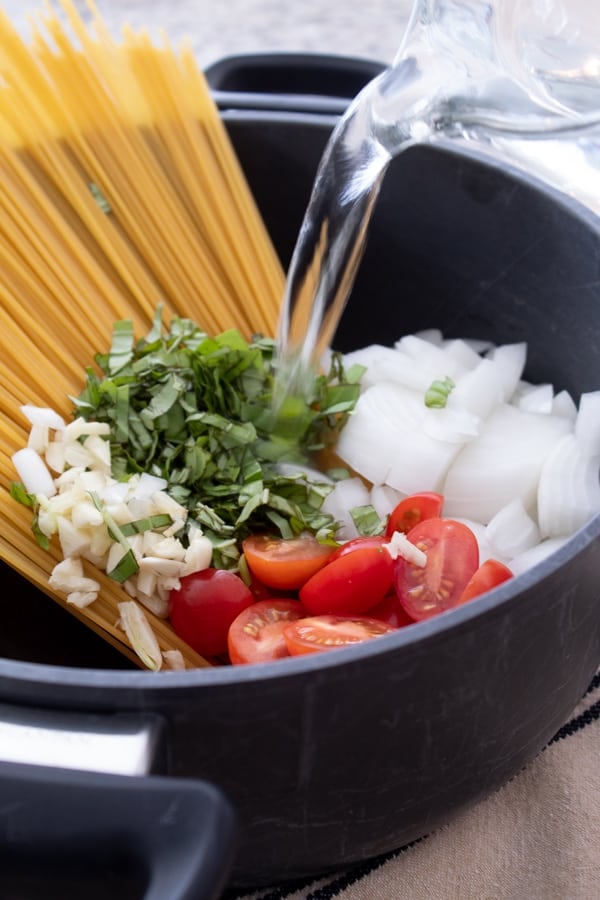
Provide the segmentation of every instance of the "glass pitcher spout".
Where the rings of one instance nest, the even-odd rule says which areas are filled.
[[[321,354],[330,341],[349,296],[365,243],[367,229],[384,175],[392,159],[410,146],[445,140],[477,141],[479,145],[501,150],[502,139],[510,137],[524,141],[570,138],[600,130],[600,19],[593,4],[584,0],[416,0],[406,33],[393,64],[360,92],[335,128],[322,159],[288,273],[278,333],[279,367],[276,406],[291,394],[304,394]]]
[[[484,138],[486,131],[530,139],[578,135],[600,126],[600,29],[597,13],[589,12],[590,30],[574,26],[574,17],[568,15],[569,6],[557,0],[497,0],[422,0],[416,3],[404,39],[393,65],[367,86],[356,102],[370,107],[369,128],[374,139],[384,145],[392,157],[405,148],[407,131],[422,142],[441,134],[446,138],[472,136]],[[598,41],[593,43],[591,29],[598,33]],[[544,22],[536,20],[544,12]]]

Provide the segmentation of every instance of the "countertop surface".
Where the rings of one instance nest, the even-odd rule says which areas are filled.
[[[371,0],[367,3],[342,0],[305,0],[301,3],[282,3],[274,0],[152,0],[97,0],[97,6],[115,36],[125,21],[135,27],[148,27],[154,35],[163,27],[174,42],[187,36],[191,41],[200,64],[205,66],[226,55],[259,51],[280,52],[320,52],[358,56],[388,62],[392,60],[401,41],[410,8],[409,0]],[[19,28],[26,29],[27,14],[43,5],[39,0],[5,0],[0,4]],[[86,0],[75,0],[75,6],[84,13],[88,6]]]

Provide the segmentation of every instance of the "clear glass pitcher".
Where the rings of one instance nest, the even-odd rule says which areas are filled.
[[[494,157],[508,158],[565,191],[571,186],[573,165],[578,168],[589,195],[581,198],[600,213],[600,15],[595,0],[416,0],[406,33],[394,63],[361,91],[335,128],[322,160],[290,267],[279,328],[280,399],[303,391],[315,360],[330,341],[351,290],[365,240],[365,234],[384,174],[392,158],[414,144],[454,141],[473,143]]]

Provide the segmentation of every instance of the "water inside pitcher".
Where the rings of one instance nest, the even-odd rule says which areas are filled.
[[[561,188],[565,188],[557,147],[577,148],[578,160],[598,175],[598,200],[600,212],[600,17],[590,0],[416,0],[403,42],[392,65],[363,89],[336,126],[325,150],[289,269],[278,334],[279,369],[276,405],[280,412],[299,395],[308,395],[315,364],[332,338],[352,288],[378,192],[391,159],[412,145],[452,141],[474,144],[494,158],[506,158]]]

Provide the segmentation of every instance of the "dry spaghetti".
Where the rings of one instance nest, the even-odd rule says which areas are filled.
[[[112,39],[92,2],[90,26],[86,25],[69,0],[61,0],[58,11],[48,7],[34,18],[30,43],[21,38],[6,15],[0,12],[0,379],[0,514],[3,522],[0,549],[2,559],[39,588],[65,604],[48,586],[48,577],[59,558],[57,547],[46,553],[36,545],[28,510],[11,500],[8,489],[14,474],[10,456],[27,442],[26,423],[18,409],[23,402],[52,407],[68,417],[71,397],[80,393],[84,370],[98,349],[107,345],[115,319],[130,319],[136,330],[146,331],[159,304],[168,320],[173,314],[190,316],[214,333],[235,326],[243,332],[273,334],[283,285],[282,270],[207,86],[189,47],[154,46],[146,34],[125,29],[120,40]],[[116,609],[124,595],[121,587],[95,572],[102,585],[99,599],[83,611],[71,610],[132,658]],[[147,613],[162,651],[181,650],[187,666],[201,666],[205,662],[176,636],[167,622]]]

